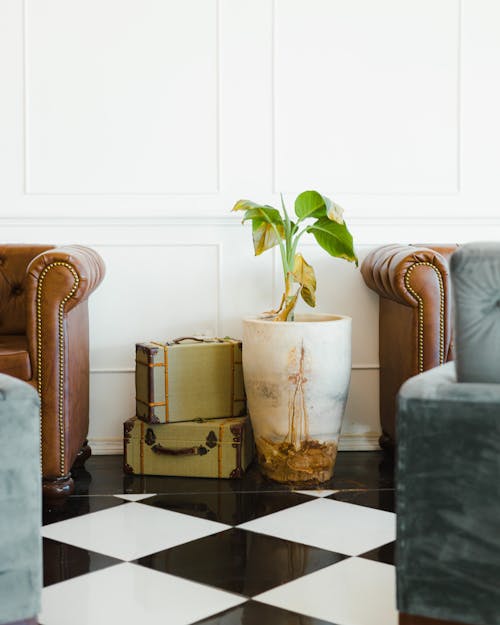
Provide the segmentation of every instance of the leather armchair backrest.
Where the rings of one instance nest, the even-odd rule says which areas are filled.
[[[31,260],[41,253],[54,247],[53,245],[7,244],[0,246],[0,335],[24,334],[26,327],[26,288],[25,281],[27,268]]]
[[[424,246],[437,252],[442,256],[448,261],[449,261],[452,254],[457,250],[458,246],[455,244],[423,244]]]

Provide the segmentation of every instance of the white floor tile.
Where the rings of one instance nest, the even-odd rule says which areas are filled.
[[[129,563],[124,563],[44,588],[42,595],[42,611],[39,617],[40,625],[108,625],[112,624],[129,625],[157,625],[162,622],[171,625],[185,625],[239,604],[245,601],[242,597]]]
[[[307,495],[314,497],[326,497],[335,493],[339,491],[335,490],[296,490],[292,492],[295,492]]]
[[[143,499],[151,497],[156,495],[156,493],[151,493],[147,494],[117,494],[113,496],[115,497],[129,501],[137,502]]]
[[[125,560],[131,560],[202,537],[222,531],[230,527],[220,523],[136,503],[129,503],[49,525],[42,527],[42,536]]]
[[[395,579],[395,568],[390,565],[357,558],[350,558],[257,596],[256,600],[313,617],[333,622],[337,625],[398,625],[398,615],[396,608]]]
[[[262,517],[238,526],[249,530],[334,551],[348,555],[359,555],[374,548],[395,540],[396,531],[395,522],[397,516],[393,513],[333,500],[320,498],[303,504]]]

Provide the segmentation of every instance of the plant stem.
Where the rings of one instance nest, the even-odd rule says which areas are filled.
[[[307,230],[307,228],[305,228],[300,232],[298,233],[293,241],[292,250],[292,257],[294,260],[297,247],[299,240],[302,236]]]

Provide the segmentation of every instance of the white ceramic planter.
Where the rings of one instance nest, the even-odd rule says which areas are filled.
[[[243,367],[248,406],[255,437],[260,468],[268,477],[281,482],[326,481],[333,475],[339,435],[349,387],[351,368],[351,318],[334,315],[296,315],[295,322],[276,322],[253,318],[243,320]]]

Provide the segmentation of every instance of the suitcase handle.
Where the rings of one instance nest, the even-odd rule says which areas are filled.
[[[209,450],[204,446],[185,448],[166,448],[159,444],[156,444],[151,447],[152,451],[158,454],[170,455],[174,456],[189,455],[203,455],[207,454]]]
[[[219,338],[204,338],[189,336],[183,336],[185,337],[180,337],[168,342],[167,344],[178,344],[186,340],[193,340],[197,342],[206,343],[210,343],[217,342],[221,343],[225,341]]]

